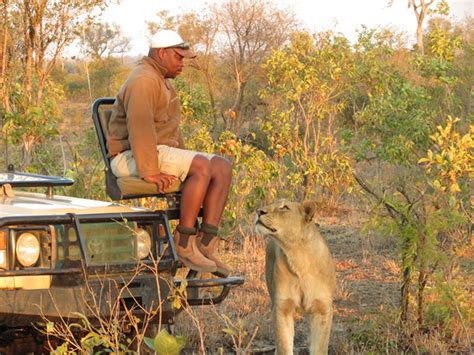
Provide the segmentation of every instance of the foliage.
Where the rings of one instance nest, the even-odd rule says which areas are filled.
[[[105,185],[104,166],[102,158],[94,129],[91,128],[86,130],[84,139],[74,146],[69,145],[68,153],[69,157],[69,163],[64,175],[74,180],[75,184],[68,188],[68,194],[79,197],[99,199],[103,200],[107,199],[105,192]],[[97,149],[90,150],[90,147],[97,147]]]
[[[63,98],[63,93],[60,86],[53,83],[48,83],[44,90],[45,95],[43,100],[37,103],[26,106],[23,97],[25,93],[22,86],[18,85],[13,86],[15,90],[11,93],[11,109],[4,113],[4,120],[2,130],[3,135],[7,143],[16,146],[22,147],[22,149],[15,151],[10,155],[5,157],[5,164],[16,162],[16,165],[19,170],[25,170],[32,162],[34,151],[41,145],[48,146],[54,141],[58,134],[58,126],[62,120],[62,112],[56,103]]]
[[[22,144],[23,157],[21,164],[22,169],[26,168],[31,162],[35,146],[45,137],[53,133],[51,127],[55,127],[59,121],[56,112],[58,97],[55,93],[60,89],[57,85],[49,80],[52,70],[65,47],[72,42],[77,35],[81,24],[86,24],[92,20],[95,10],[102,10],[106,2],[102,0],[89,0],[73,2],[63,0],[53,1],[18,1],[3,2],[2,30],[1,35],[4,58],[9,60],[2,60],[1,82],[3,83],[0,93],[0,100],[5,111],[3,115],[3,125],[7,126],[3,132],[6,137],[7,146],[9,137],[7,132],[15,134],[16,143]]]
[[[145,337],[145,343],[150,349],[154,350],[157,355],[179,355],[180,351],[185,345],[185,338],[182,336],[176,336],[170,335],[166,329],[162,329],[153,339],[151,338]]]
[[[354,81],[358,83],[351,95],[364,104],[357,106],[349,132],[344,138],[349,138],[355,157],[359,160],[378,159],[395,164],[409,165],[415,163],[416,157],[413,152],[426,149],[429,144],[429,135],[433,127],[434,121],[438,112],[427,89],[419,84],[419,77],[407,74],[403,63],[399,63],[396,58],[404,52],[398,48],[398,41],[388,34],[382,36],[374,31],[366,30],[360,33],[359,40],[356,46],[357,50],[357,64],[354,75]],[[415,58],[408,56],[405,60],[413,67]]]
[[[344,99],[344,94],[347,89],[347,74],[352,71],[353,64],[349,44],[345,39],[326,32],[313,38],[303,33],[294,35],[291,43],[281,50],[274,51],[265,64],[268,81],[266,88],[261,92],[261,96],[269,102],[270,112],[262,120],[262,128],[269,142],[269,152],[275,160],[280,162],[288,179],[287,183],[294,192],[294,196],[308,197],[319,193],[323,197],[336,197],[346,191],[350,191],[353,182],[351,178],[352,168],[351,160],[337,140],[337,115],[343,111],[347,104]]]
[[[445,127],[437,126],[437,132],[430,137],[435,145],[435,151],[429,149],[425,158],[422,158],[417,162],[425,164],[428,171],[434,176],[433,187],[437,190],[443,192],[448,192],[453,195],[461,191],[459,181],[461,180],[464,186],[463,191],[469,191],[469,179],[473,177],[474,170],[472,166],[474,143],[474,125],[470,125],[470,131],[464,135],[455,130],[455,124],[461,120],[448,117]]]
[[[263,152],[239,139],[230,132],[226,131],[220,136],[218,144],[220,153],[229,159],[233,164],[233,182],[224,215],[229,226],[235,227],[240,223],[244,221],[250,211],[253,211],[264,202],[272,200],[277,197],[283,197],[285,192],[278,165]]]
[[[369,314],[364,314],[360,317],[352,320],[351,335],[353,341],[360,352],[371,354],[371,353],[390,352],[396,353],[398,349],[397,333],[396,324],[397,313],[396,309],[390,308],[386,309],[381,305],[378,316],[376,316]]]
[[[68,323],[65,331],[63,324],[47,321],[45,331],[46,335],[53,337],[62,336],[64,341],[51,352],[54,354],[69,354],[90,353],[105,352],[124,353],[128,350],[132,339],[128,339],[125,333],[120,331],[122,325],[118,324],[113,324],[108,329],[100,326],[94,326],[87,317],[80,313],[75,313],[74,316],[80,319],[80,323]],[[77,341],[72,334],[84,334]],[[116,329],[112,333],[110,329]]]
[[[468,328],[474,319],[473,302],[469,289],[458,270],[455,273],[456,276],[451,280],[442,272],[435,275],[436,283],[436,287],[430,287],[427,291],[427,297],[428,303],[426,313],[426,328],[433,329],[439,329],[444,338],[453,340],[457,342],[467,336]]]
[[[455,35],[449,31],[439,27],[436,27],[429,33],[428,38],[428,43],[430,51],[433,57],[443,60],[448,61],[453,61],[455,54],[455,50],[461,47],[462,43],[461,37]]]
[[[110,58],[114,54],[122,54],[130,49],[130,39],[122,36],[121,26],[117,24],[101,23],[94,23],[84,29],[81,40],[81,46],[86,55],[96,59],[106,56]]]
[[[233,343],[235,352],[245,354],[250,351],[250,347],[258,329],[258,326],[250,337],[248,333],[245,329],[245,322],[239,318],[235,321],[234,321],[228,316],[223,313],[220,317],[226,326],[222,331],[231,338]],[[244,347],[244,339],[248,341],[247,346]],[[247,340],[248,336],[250,338],[251,339]]]
[[[209,101],[206,96],[205,92],[201,85],[197,84],[191,85],[183,80],[181,79],[177,79],[174,84],[180,98],[181,109],[182,127],[185,131],[186,136],[193,137],[194,135],[192,129],[203,127],[208,131],[212,130],[211,124],[212,108]]]
[[[385,218],[379,221],[394,234],[398,241],[402,270],[400,330],[404,339],[400,344],[403,348],[413,346],[408,339],[427,327],[434,333],[436,327],[425,318],[432,313],[427,310],[435,308],[443,302],[441,297],[434,298],[428,297],[432,289],[439,290],[446,288],[435,275],[443,273],[451,278],[461,277],[456,267],[458,258],[453,248],[464,238],[453,238],[462,234],[468,221],[468,181],[472,171],[468,163],[472,161],[472,134],[462,134],[450,115],[459,112],[459,101],[453,93],[460,80],[451,68],[460,36],[440,36],[441,32],[435,30],[427,36],[430,40],[430,56],[404,53],[402,49],[392,45],[396,42],[378,41],[380,37],[375,32],[363,31],[356,46],[357,54],[354,75],[357,84],[351,91],[354,114],[345,131],[344,138],[358,160],[366,162],[359,168],[366,167],[371,161],[374,168],[369,171],[358,169],[356,177],[361,187],[385,209]],[[462,324],[469,320],[468,314],[455,307],[457,301],[453,297],[448,318]],[[457,336],[465,342],[468,338],[467,332],[458,332]],[[403,55],[405,59],[403,63],[397,57]],[[374,174],[375,170],[383,174]]]

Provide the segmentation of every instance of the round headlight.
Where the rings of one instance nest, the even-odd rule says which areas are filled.
[[[149,256],[149,255],[151,251],[151,238],[148,232],[143,229],[139,228],[136,232],[137,248],[137,256],[139,259],[143,259]]]
[[[25,267],[29,267],[33,265],[38,261],[40,254],[40,244],[38,238],[34,235],[28,232],[20,235],[17,240],[16,247],[16,256],[21,265]]]

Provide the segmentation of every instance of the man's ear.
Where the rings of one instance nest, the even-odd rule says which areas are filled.
[[[306,222],[308,222],[312,220],[316,211],[316,208],[317,206],[315,201],[304,201],[301,205],[302,212]]]
[[[164,54],[164,49],[162,48],[150,48],[149,51],[148,56],[155,59],[162,59]]]
[[[163,48],[157,48],[156,51],[157,51],[156,53],[157,57],[159,57],[160,59],[164,59],[163,58],[165,54],[165,49]]]
[[[153,48],[154,54],[153,52],[154,58],[162,60],[165,55],[165,49],[163,48]]]

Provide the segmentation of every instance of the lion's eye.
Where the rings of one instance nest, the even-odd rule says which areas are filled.
[[[280,210],[286,210],[284,211],[289,210],[289,207],[286,205],[282,205],[281,207],[280,205]]]

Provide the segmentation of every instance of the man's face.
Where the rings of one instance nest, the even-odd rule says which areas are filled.
[[[172,48],[160,49],[163,50],[161,59],[162,59],[161,65],[167,69],[166,78],[175,78],[181,73],[184,66],[183,56],[176,51]]]

